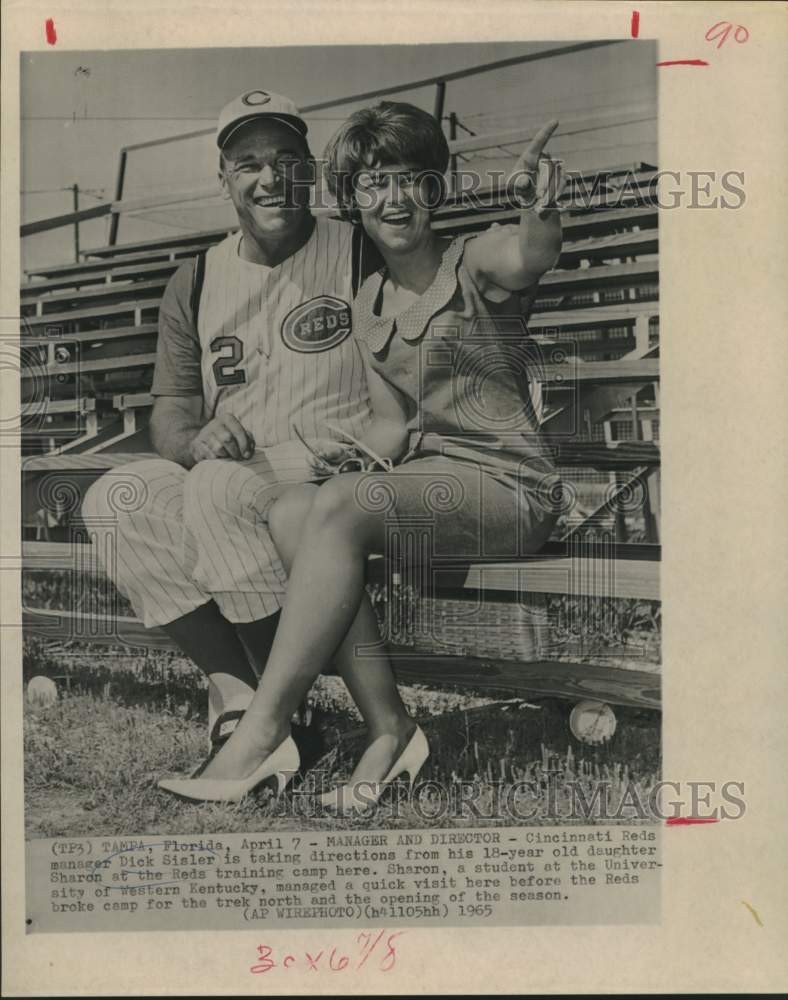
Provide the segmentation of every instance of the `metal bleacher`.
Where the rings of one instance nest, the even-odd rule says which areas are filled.
[[[22,382],[47,379],[53,400],[88,398],[104,400],[103,421],[123,415],[114,409],[114,399],[148,390],[154,362],[158,305],[169,278],[182,262],[227,235],[225,230],[196,234],[189,242],[155,241],[123,247],[103,247],[87,252],[84,264],[39,268],[22,287],[22,308],[28,341],[39,349],[39,359],[23,367]],[[569,214],[565,222],[565,246],[557,269],[544,277],[528,324],[534,336],[571,339],[578,330],[598,330],[600,340],[611,327],[626,328],[623,338],[630,350],[645,354],[649,342],[648,323],[659,314],[655,296],[649,290],[658,282],[657,241],[653,207],[643,205],[623,210],[597,208]],[[493,212],[466,209],[450,202],[437,212],[435,227],[453,234],[500,219],[513,222],[517,215],[499,203]],[[137,401],[136,416],[144,419],[144,409]],[[591,222],[595,233],[586,234]],[[164,254],[165,260],[150,260]]]
[[[482,594],[516,607],[524,595],[559,594],[575,597],[659,601],[659,369],[658,232],[654,166],[641,162],[575,176],[563,198],[564,247],[557,267],[542,279],[534,300],[522,301],[530,335],[541,351],[542,429],[568,488],[557,531],[543,552],[520,563],[457,565],[440,587],[450,599],[478,600]],[[22,425],[24,569],[58,569],[100,575],[79,515],[79,496],[105,470],[152,453],[147,428],[153,400],[149,393],[155,358],[159,304],[170,276],[185,261],[226,237],[228,228],[120,245],[114,243],[82,252],[80,261],[33,268],[22,285],[22,397],[33,416]],[[427,666],[400,649],[394,665],[403,678],[466,683],[512,691],[585,697],[649,708],[659,706],[659,675],[650,671],[574,662],[542,655],[520,662],[493,656],[431,656]],[[455,192],[435,214],[433,227],[448,234],[466,233],[517,221],[517,210],[501,191],[475,191],[472,201]],[[129,618],[118,621],[109,634],[81,634],[77,612],[25,611],[26,627],[55,639],[64,636],[166,647],[167,637]],[[42,530],[42,500],[59,492],[75,498]]]

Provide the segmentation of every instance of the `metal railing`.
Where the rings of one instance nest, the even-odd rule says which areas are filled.
[[[125,213],[201,200],[217,194],[215,185],[191,189],[177,193],[153,195],[127,200],[123,198],[129,154],[135,151],[188,140],[212,134],[215,128],[208,128],[151,140],[122,147],[120,152],[113,200],[93,207],[23,224],[19,234],[24,237],[110,215],[109,245],[116,245],[120,218]],[[487,63],[431,77],[303,106],[300,110],[304,114],[380,98],[430,86],[435,87],[433,114],[441,121],[443,117],[447,83],[465,78],[531,62],[559,57],[596,48],[618,44],[628,39],[612,39],[577,43]],[[449,145],[452,156],[495,148],[503,142],[509,143],[522,141],[530,137],[531,128],[510,130],[487,136],[478,136],[457,140],[452,137]],[[639,105],[629,109],[633,115],[630,119],[607,124],[588,125],[590,119],[583,119],[583,127],[574,131],[560,130],[556,136],[572,135],[601,128],[632,124],[648,119],[645,106]],[[603,114],[595,116],[594,120],[607,117]]]

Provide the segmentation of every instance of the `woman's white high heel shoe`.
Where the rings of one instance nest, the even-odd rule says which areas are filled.
[[[207,778],[165,779],[158,782],[158,787],[182,798],[197,801],[224,802],[237,802],[267,780],[275,777],[277,786],[277,796],[281,793],[299,769],[300,763],[299,752],[293,739],[289,736],[270,754],[253,773],[243,779],[215,779]]]
[[[417,727],[409,742],[382,782],[361,781],[340,786],[319,797],[319,802],[322,807],[341,813],[366,811],[376,805],[386,786],[403,774],[407,772],[411,789],[429,754],[428,742],[421,728]]]

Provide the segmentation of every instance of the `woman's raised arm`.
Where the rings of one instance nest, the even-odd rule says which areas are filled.
[[[551,269],[559,258],[562,240],[560,214],[555,205],[566,183],[560,164],[543,155],[544,148],[559,123],[552,121],[540,129],[520,156],[507,184],[507,191],[519,201],[522,210],[519,225],[493,228],[468,243],[465,257],[467,266],[483,293],[498,288],[508,292],[524,290],[536,284],[545,272]]]

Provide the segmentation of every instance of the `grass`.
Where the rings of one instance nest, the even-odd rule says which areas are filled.
[[[237,805],[185,804],[156,789],[162,774],[188,771],[203,756],[205,741],[204,679],[195,668],[177,656],[162,653],[125,657],[72,649],[56,650],[28,639],[24,673],[58,677],[59,699],[50,705],[25,705],[25,784],[27,833],[32,837],[245,832],[266,830],[453,827],[518,824],[513,818],[502,818],[496,804],[509,799],[530,824],[565,822],[573,783],[579,783],[587,797],[604,788],[613,804],[634,791],[642,802],[658,779],[660,747],[659,717],[652,712],[618,709],[619,726],[611,742],[595,748],[578,743],[568,731],[569,704],[547,699],[532,705],[520,699],[494,701],[480,694],[433,689],[420,685],[402,686],[403,697],[412,713],[418,717],[430,741],[432,754],[418,781],[416,799],[403,798],[404,787],[393,788],[371,817],[339,818],[321,812],[309,793],[324,779],[328,787],[347,776],[363,747],[364,731],[340,680],[321,676],[313,692],[317,732],[328,749],[296,790],[275,801],[263,793]],[[472,806],[453,799],[461,783]],[[530,790],[517,792],[520,782],[531,782]]]

